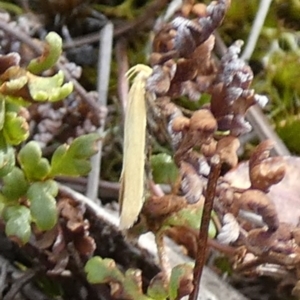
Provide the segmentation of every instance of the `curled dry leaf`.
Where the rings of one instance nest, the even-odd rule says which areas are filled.
[[[274,233],[264,229],[254,229],[252,230],[251,230],[247,238],[246,243],[247,248],[254,254],[259,256],[268,253],[272,248],[274,244],[275,246],[276,240],[276,236]]]
[[[63,232],[63,239],[69,242],[73,242],[76,249],[80,255],[86,256],[91,255],[94,251],[96,247],[95,242],[93,238],[89,236],[89,222],[84,218],[85,208],[84,206],[79,204],[70,198],[62,197],[58,203],[58,210],[60,211],[61,223],[65,229]]]
[[[283,222],[291,224],[295,226],[299,223],[300,211],[300,188],[299,181],[300,159],[297,157],[282,157],[285,167],[285,175],[283,179],[278,183],[271,186],[267,194],[272,200],[275,206],[280,222]],[[241,189],[248,189],[251,185],[249,177],[249,163],[241,163],[238,168],[226,174],[225,178],[230,182],[232,186]],[[272,158],[267,158],[263,163],[272,162]]]
[[[191,12],[197,16],[198,17],[206,17],[207,15],[207,6],[203,3],[196,3],[196,4],[192,6]]]
[[[58,233],[58,229],[57,226],[56,226],[51,229],[51,230],[43,232],[44,233],[36,233],[35,236],[35,241],[33,242],[36,247],[40,249],[46,249],[51,247],[51,246],[54,242]]]
[[[276,208],[272,201],[263,191],[250,189],[245,191],[241,195],[238,199],[240,208],[253,211],[257,213],[262,216],[263,221],[265,222],[268,227],[269,231],[274,231],[278,229],[279,225],[279,220],[277,214]]]
[[[274,145],[274,143],[270,140],[266,140],[262,142],[255,148],[255,149],[251,155],[250,159],[249,160],[249,166],[250,172],[253,167],[259,164],[270,156],[270,152],[272,149]]]
[[[265,160],[269,157],[271,149],[273,148],[273,142],[269,140],[266,140],[259,145],[255,150],[251,156],[249,162],[249,174],[251,185],[254,189],[259,189],[267,192],[272,185],[276,184],[282,180],[285,174],[285,163],[283,157],[277,157],[271,158],[267,161]]]
[[[187,117],[181,116],[177,116],[179,117],[174,118],[172,122],[172,129],[174,132],[178,132],[187,131],[189,129],[190,121]]]
[[[148,217],[159,217],[166,216],[172,213],[174,213],[186,206],[186,201],[184,197],[177,196],[172,194],[168,195],[167,195],[160,197],[153,196],[148,199],[145,203],[143,207],[143,213]]]
[[[222,162],[222,163],[226,165],[227,169],[230,169],[236,167],[238,162],[237,151],[240,145],[239,139],[233,136],[227,136],[219,140],[217,144],[216,151],[219,155]]]
[[[72,199],[68,198],[61,198],[58,204],[58,210],[60,211],[60,215],[67,221],[67,225],[68,229],[74,232],[76,232],[80,231],[80,228],[84,228],[83,223],[84,219],[83,217],[84,211],[84,207],[73,201]]]
[[[216,141],[213,139],[212,139],[208,142],[210,143],[206,143],[201,146],[201,152],[205,157],[209,158],[213,156],[216,152],[217,146],[217,141]]]
[[[250,175],[249,173],[252,188],[257,189],[268,192],[271,186],[280,182],[284,178],[286,169],[284,159],[281,157],[274,157],[266,161],[265,161],[257,165],[250,169]]]
[[[209,110],[201,109],[194,112],[191,117],[189,123],[189,128],[187,132],[182,133],[182,138],[180,142],[177,150],[174,156],[175,161],[179,167],[182,160],[188,160],[192,156],[194,152],[190,151],[195,147],[200,147],[204,144],[209,144],[212,140],[212,136],[215,131],[217,127],[217,124],[215,119]]]
[[[175,227],[171,227],[167,229],[166,230],[166,235],[169,237],[179,245],[183,246],[185,248],[183,249],[187,251],[188,256],[194,258],[196,257],[197,249],[197,232],[196,230],[186,226],[177,226]]]
[[[8,69],[13,66],[18,66],[20,62],[21,58],[19,54],[14,52],[12,52],[6,55],[0,55],[0,74],[2,74]]]
[[[214,117],[210,111],[205,109],[201,109],[194,112],[190,120],[190,130],[192,131],[196,131],[209,135],[213,134],[216,131],[217,127],[217,123]]]
[[[211,55],[215,40],[213,32],[220,24],[222,20],[230,2],[229,0],[221,0],[211,4],[207,7],[203,4],[184,3],[182,16],[177,16],[173,21],[167,24],[163,24],[156,32],[153,42],[153,52],[150,58],[150,62],[154,70],[152,75],[148,81],[148,85],[149,91],[162,95],[174,96],[187,95],[193,100],[197,100],[202,92],[204,92],[213,82],[216,69],[214,61],[211,59]],[[191,20],[187,18],[187,13],[193,11],[199,18]],[[171,64],[171,73],[164,68],[166,67],[170,68]],[[162,78],[162,86],[157,79]],[[202,77],[200,85],[197,78]],[[155,65],[161,65],[157,69]],[[169,86],[169,79],[172,80]],[[161,72],[165,72],[164,76]]]

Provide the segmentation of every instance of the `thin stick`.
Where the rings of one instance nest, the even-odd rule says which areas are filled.
[[[125,111],[128,99],[129,84],[125,74],[129,69],[129,65],[127,51],[127,43],[125,39],[121,38],[116,42],[115,52],[117,65],[118,67],[118,97],[119,97],[122,108],[122,114],[123,122],[121,123],[124,123],[125,117]]]
[[[197,300],[200,288],[200,284],[202,273],[205,263],[208,235],[209,225],[211,217],[215,195],[216,188],[221,169],[221,164],[219,155],[214,155],[211,160],[211,168],[208,180],[206,194],[201,221],[197,243],[197,251],[194,270],[194,278],[193,280],[194,288],[193,292],[189,295],[189,300]]]
[[[169,0],[155,0],[143,10],[139,16],[134,20],[121,25],[116,27],[114,31],[114,38],[124,36],[130,34],[134,35],[138,32],[147,28],[152,28],[153,24],[153,20],[158,11],[164,9]],[[92,33],[85,36],[72,39],[72,42],[65,42],[63,48],[65,50],[70,48],[77,47],[81,46],[85,44],[97,42],[99,38],[97,33]]]
[[[87,197],[80,193],[79,193],[72,189],[64,185],[60,184],[59,185],[59,190],[62,194],[70,197],[76,201],[84,204],[99,218],[112,226],[116,227],[117,228],[119,223],[119,219],[117,216],[110,213],[99,205]]]
[[[100,43],[99,48],[98,69],[98,105],[103,108],[107,106],[107,97],[109,85],[110,71],[112,51],[113,31],[113,26],[111,22],[108,22],[103,28],[100,33]],[[102,148],[103,144],[101,139],[98,143],[98,152],[91,159],[92,169],[88,177],[87,191],[86,193],[87,197],[93,200],[97,200],[101,163],[101,158]],[[102,137],[104,130],[104,122],[101,122],[101,124],[97,131]]]
[[[246,45],[243,52],[241,56],[241,59],[245,60],[249,60],[251,57],[254,50],[256,46],[257,42],[259,36],[264,23],[271,4],[272,0],[261,0],[260,3],[256,16],[249,35],[248,38]]]
[[[13,300],[17,294],[25,284],[26,284],[36,275],[34,270],[27,270],[21,277],[16,280],[15,281],[12,286],[8,293],[4,296],[3,300]]]
[[[169,265],[168,256],[166,252],[166,248],[164,242],[164,234],[160,232],[159,232],[155,234],[155,242],[156,244],[158,257],[159,261],[159,265],[162,271],[163,276],[163,280],[164,282],[168,282],[170,277],[170,270],[171,270]]]
[[[248,110],[247,114],[247,118],[250,122],[259,138],[262,140],[269,138],[275,141],[274,150],[275,154],[280,155],[290,155],[289,151],[285,145],[275,132],[262,112],[259,106],[255,105]],[[261,0],[258,10],[247,41],[246,45],[242,54],[241,59],[248,61],[251,57],[256,46],[257,42],[268,12],[271,4],[272,0]]]

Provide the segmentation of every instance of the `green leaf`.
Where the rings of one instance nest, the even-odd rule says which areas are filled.
[[[182,264],[176,266],[172,269],[169,286],[169,299],[171,300],[175,300],[180,299],[184,296],[189,294],[192,290],[193,288],[192,284],[193,272],[193,265],[191,264]]]
[[[14,148],[6,143],[3,136],[0,133],[0,177],[2,177],[10,173],[15,165],[15,155]]]
[[[21,196],[25,195],[29,185],[26,179],[22,170],[16,167],[14,167],[10,173],[3,177],[3,183],[2,192],[5,197],[10,201],[14,201],[18,200]]]
[[[24,146],[20,151],[18,155],[18,160],[26,176],[29,181],[33,181],[44,180],[50,172],[50,165],[47,159],[42,158],[42,152],[40,147],[38,143],[34,141],[31,141]]]
[[[4,95],[8,95],[17,94],[15,93],[24,87],[25,87],[28,81],[26,70],[22,69],[21,67],[16,65],[11,67],[6,70],[4,74],[1,75],[1,78],[3,81],[0,86],[0,92]]]
[[[152,172],[153,178],[156,183],[164,183],[169,184],[175,182],[178,177],[179,174],[178,169],[175,164],[171,156],[167,154],[163,153],[162,153],[155,155],[151,156],[150,163],[151,161]]]
[[[141,300],[152,300],[152,299],[144,295],[142,289],[142,282],[141,271],[137,269],[128,269],[125,274],[125,279],[123,285],[123,293],[126,299]]]
[[[92,284],[105,283],[109,283],[110,281],[119,282],[121,282],[120,283],[124,281],[124,276],[121,272],[116,266],[114,260],[110,259],[103,259],[98,256],[96,256],[90,259],[89,259],[84,268],[84,269],[87,274],[87,280]]]
[[[29,91],[32,98],[36,101],[42,102],[47,101],[54,102],[59,101],[67,97],[71,93],[73,89],[73,85],[71,82],[63,84],[64,78],[63,72],[59,71],[58,73],[51,77],[41,77],[33,75],[29,73],[28,76],[29,77],[28,84]]]
[[[197,204],[187,206],[187,207],[182,209],[179,211],[174,213],[164,220],[163,225],[165,227],[179,226],[183,226],[198,230],[200,225],[200,221],[202,216],[203,208],[201,204],[202,203],[195,203]],[[213,222],[214,221],[210,221],[209,228],[209,237],[214,238],[216,234],[216,228]]]
[[[151,281],[148,287],[147,291],[147,295],[156,300],[163,300],[167,299],[168,295],[168,292],[165,286],[164,282],[160,273],[154,277]]]
[[[7,95],[6,94],[5,99],[6,103],[13,104],[13,105],[27,107],[31,105],[32,103],[25,99],[25,98],[17,96]]]
[[[77,138],[69,145],[63,145],[57,148],[53,155],[51,162],[51,170],[50,174],[53,176],[61,175],[72,176],[77,176],[84,175],[88,174],[91,169],[90,160],[89,162],[90,157],[94,155],[97,151],[97,143],[100,138],[97,133],[92,133]]]
[[[119,297],[126,299],[141,300],[152,300],[152,299],[144,295],[142,289],[142,284],[141,271],[136,269],[128,269],[124,276],[122,273],[117,267],[114,260],[110,259],[103,259],[98,256],[96,256],[88,260],[86,264],[84,269],[87,274],[87,279],[91,284],[108,283],[112,284],[117,282],[119,285],[118,290],[113,291],[120,296]]]
[[[56,182],[52,180],[48,180],[44,182],[36,182],[32,184],[29,188],[27,192],[27,196],[30,201],[30,210],[32,218],[35,223],[40,230],[50,230],[57,222],[57,213],[56,202],[54,197],[58,194],[58,187]]]
[[[48,33],[45,39],[46,43],[42,56],[32,60],[29,64],[27,68],[31,73],[37,74],[49,69],[56,63],[60,56],[62,51],[62,40],[60,36],[54,32],[49,32],[51,33]]]
[[[5,232],[8,237],[17,237],[24,244],[28,242],[31,234],[30,219],[30,212],[28,208],[24,206],[18,205],[14,206],[10,206],[6,207],[3,211],[3,217],[6,222]]]
[[[28,138],[29,134],[29,127],[27,122],[24,117],[20,116],[18,116],[16,112],[7,112],[5,115],[5,121],[3,131],[4,138],[6,139],[7,143],[13,145],[17,145],[24,141]]]

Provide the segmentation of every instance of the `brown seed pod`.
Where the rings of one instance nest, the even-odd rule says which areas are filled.
[[[201,18],[202,17],[206,17],[207,15],[207,6],[205,4],[201,3],[198,3],[193,6],[191,12],[192,10],[192,13],[196,15],[196,16]]]
[[[270,140],[266,140],[262,142],[255,148],[255,149],[250,158],[249,163],[249,168],[250,172],[253,167],[259,164],[270,156],[270,152],[274,145],[274,142]]]
[[[281,157],[273,157],[251,168],[250,173],[250,179],[252,188],[261,190],[265,192],[268,192],[271,186],[280,182],[284,178],[286,169],[284,159]]]
[[[210,143],[204,143],[201,147],[201,152],[204,156],[208,158],[213,156],[216,152],[217,146],[217,142],[213,139],[212,139],[208,142]]]
[[[185,0],[185,2],[184,0],[181,8],[181,12],[182,16],[187,17],[189,16],[193,7],[194,1],[195,0]]]
[[[160,197],[153,196],[148,199],[145,203],[143,207],[143,212],[147,217],[154,218],[158,218],[164,216],[166,216],[170,214],[178,211],[184,207],[186,206],[186,199],[183,197],[178,196],[171,194]]]
[[[190,120],[186,117],[182,116],[178,116],[172,120],[172,130],[175,132],[180,132],[188,130],[190,125]]]
[[[267,192],[272,185],[276,184],[282,180],[285,174],[285,163],[283,158],[279,157],[268,158],[270,154],[270,151],[273,147],[273,142],[270,140],[266,140],[259,144],[251,156],[249,162],[249,174],[251,185],[253,188],[262,190]]]
[[[201,109],[194,112],[190,120],[190,130],[193,131],[204,132],[202,133],[213,134],[217,129],[217,124],[216,120],[210,111],[206,109]]]
[[[224,164],[230,169],[236,167],[238,163],[237,151],[240,145],[239,139],[233,136],[227,136],[218,141],[216,151],[219,155],[222,162]]]

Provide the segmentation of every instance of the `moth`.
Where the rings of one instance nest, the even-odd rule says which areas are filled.
[[[148,97],[152,97],[146,92],[146,82],[152,73],[152,69],[145,65],[138,64],[129,70],[126,75],[128,79],[129,79],[136,75],[131,86],[128,97],[128,101],[125,113],[124,140],[123,153],[123,163],[120,181],[121,184],[119,197],[120,211],[120,229],[126,229],[132,226],[137,219],[143,205],[144,199],[145,162],[146,129],[147,121],[147,106],[146,102]]]

